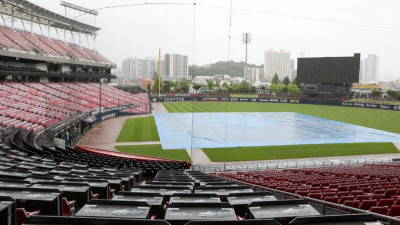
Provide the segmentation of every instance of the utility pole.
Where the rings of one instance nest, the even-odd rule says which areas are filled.
[[[158,96],[160,99],[160,95],[161,81],[161,50],[159,47],[159,54],[158,69]]]

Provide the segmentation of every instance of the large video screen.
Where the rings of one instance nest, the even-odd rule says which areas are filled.
[[[360,54],[356,53],[353,57],[331,57],[309,58],[298,58],[297,75],[297,82],[304,83],[359,83],[360,58]]]

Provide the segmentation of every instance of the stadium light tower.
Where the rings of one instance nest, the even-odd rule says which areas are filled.
[[[245,44],[246,48],[245,49],[245,58],[244,75],[244,80],[245,80],[247,65],[247,60],[248,44],[252,43],[251,42],[251,33],[243,33],[242,36],[242,43]]]

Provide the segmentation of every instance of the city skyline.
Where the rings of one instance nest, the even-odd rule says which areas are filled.
[[[245,47],[241,42],[241,36],[244,31],[252,34],[252,42],[248,47],[248,63],[263,64],[263,51],[270,48],[277,49],[286,49],[292,52],[293,59],[299,58],[305,52],[304,57],[330,57],[351,55],[355,52],[359,52],[363,57],[372,52],[380,56],[380,73],[379,80],[395,80],[400,78],[400,69],[396,65],[400,58],[393,49],[400,49],[398,23],[400,16],[397,12],[400,7],[400,2],[389,0],[382,4],[378,0],[363,1],[359,0],[327,2],[317,2],[309,0],[299,1],[284,0],[279,2],[250,0],[250,1],[233,0],[231,36],[230,46],[228,41],[229,21],[229,1],[198,0],[196,8],[196,38],[194,42],[193,34],[194,26],[193,5],[177,0],[187,5],[153,5],[130,7],[111,8],[100,10],[95,24],[102,29],[97,37],[96,46],[98,50],[118,64],[134,51],[138,57],[143,58],[149,55],[157,56],[159,47],[164,52],[173,52],[189,55],[191,60],[188,64],[204,65],[219,61],[226,61],[230,59],[236,61],[244,61],[245,55]],[[90,0],[84,1],[70,0],[70,2],[90,8],[103,8],[109,6],[133,3],[127,0]],[[63,14],[63,10],[58,1],[42,0],[31,1]],[[170,2],[161,0],[161,4]]]

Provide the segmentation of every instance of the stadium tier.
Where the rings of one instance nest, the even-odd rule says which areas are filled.
[[[3,126],[9,126],[17,128],[36,132],[64,120],[76,114],[90,112],[99,108],[101,102],[101,107],[108,108],[113,108],[125,106],[129,106],[134,109],[126,111],[130,113],[149,113],[148,95],[146,93],[132,94],[125,92],[107,85],[102,85],[101,90],[101,101],[100,100],[100,83],[12,83],[8,83],[0,83],[0,124]]]
[[[256,177],[249,174],[267,175],[268,171],[231,174],[224,174],[217,176],[196,171],[184,171],[189,165],[179,161],[135,159],[112,153],[104,154],[100,151],[92,149],[54,149],[46,148],[33,150],[7,148],[2,146],[0,150],[0,223],[6,225],[71,224],[77,225],[156,224],[176,225],[191,224],[274,224],[329,224],[333,221],[348,224],[359,222],[354,224],[369,224],[384,225],[369,214],[350,214],[342,209],[325,207],[317,203],[300,199],[295,196],[274,193],[253,185],[235,181],[231,178],[246,177]],[[338,174],[338,168],[331,168],[333,172],[322,172]],[[390,207],[391,212],[395,211],[396,205]],[[10,136],[12,143],[16,136]],[[349,178],[347,174],[341,178]]]
[[[233,173],[225,173],[220,176],[239,181],[283,191],[293,193],[312,198],[340,204],[381,214],[395,217],[400,215],[400,165],[395,163],[393,164],[382,164],[358,166],[347,166],[320,168],[300,169],[293,169],[277,171],[272,170],[264,171],[243,172]]]
[[[23,224],[27,218],[38,215],[67,216],[73,215],[83,208],[95,203],[95,199],[109,199],[114,201],[97,201],[107,204],[120,199],[113,196],[117,194],[121,195],[129,191],[142,182],[143,177],[154,177],[158,171],[167,170],[182,171],[190,166],[186,162],[158,159],[152,159],[148,157],[125,157],[121,155],[90,153],[71,148],[63,149],[52,149],[48,148],[38,149],[31,146],[30,150],[18,147],[16,142],[17,132],[9,137],[14,149],[0,145],[0,224],[7,225]],[[140,206],[150,208],[144,199]],[[158,211],[150,211],[157,217],[161,216]],[[140,198],[147,199],[139,194]],[[147,218],[146,214],[143,218]]]
[[[91,61],[101,63],[111,63],[110,61],[98,53],[92,50],[58,40],[54,40],[50,38],[20,30],[15,30],[4,26],[0,26],[0,46],[4,49],[8,51],[16,51],[25,53],[30,54],[40,54],[52,57],[58,57],[67,59],[80,60]]]

